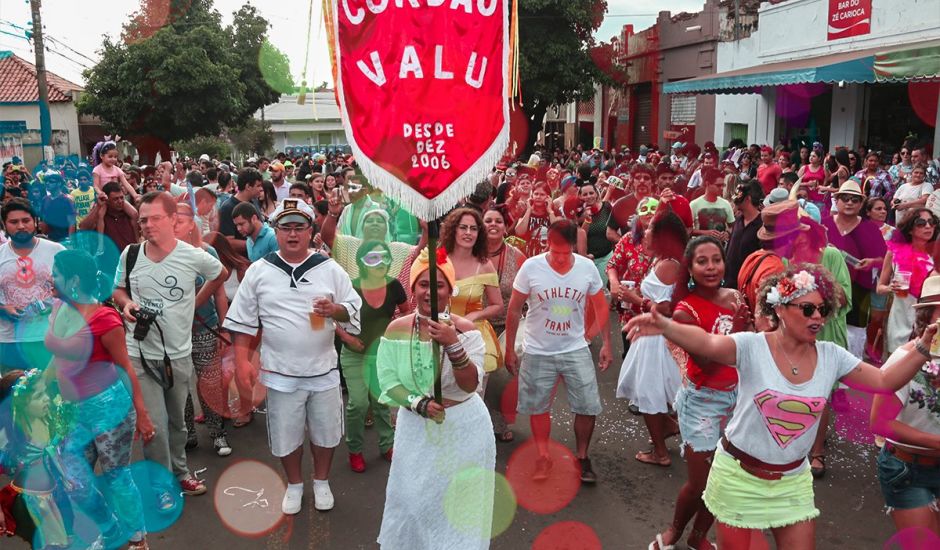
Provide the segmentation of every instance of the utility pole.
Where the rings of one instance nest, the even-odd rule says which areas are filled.
[[[41,16],[41,0],[30,0],[33,29],[33,43],[35,54],[36,75],[38,86],[39,101],[42,154],[45,160],[46,149],[51,143],[51,119],[50,115],[44,53],[44,46]]]

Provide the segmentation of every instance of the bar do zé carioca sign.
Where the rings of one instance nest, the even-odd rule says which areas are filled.
[[[871,32],[871,8],[872,0],[829,0],[828,27],[828,41],[868,34]]]
[[[459,199],[471,193],[496,164],[507,147],[509,136],[508,62],[509,54],[507,0],[331,0],[327,24],[331,32],[338,100],[347,137],[358,164],[371,183],[399,201],[415,215],[429,221],[450,210]]]

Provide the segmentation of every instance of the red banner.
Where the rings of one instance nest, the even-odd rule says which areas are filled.
[[[829,0],[828,37],[829,41],[871,33],[871,8],[872,0]]]
[[[332,36],[337,93],[347,137],[362,170],[371,183],[402,204],[415,215],[426,220],[439,218],[476,187],[497,163],[507,147],[509,135],[509,20],[506,0],[330,0],[332,11],[328,16]]]

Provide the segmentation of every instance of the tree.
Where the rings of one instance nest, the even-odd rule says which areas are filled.
[[[270,123],[253,118],[248,119],[240,126],[227,130],[227,137],[236,150],[242,153],[250,153],[264,154],[273,150],[274,142],[274,138],[271,128]]]
[[[576,100],[586,100],[594,96],[594,83],[605,78],[591,58],[590,51],[594,44],[593,34],[599,27],[607,8],[605,0],[521,0],[519,4],[520,70],[523,109],[529,121],[529,129],[526,156],[532,150],[549,106],[566,104]]]
[[[221,137],[217,136],[197,136],[187,140],[179,141],[172,144],[174,150],[183,156],[188,156],[195,159],[205,153],[212,158],[219,159],[228,158],[231,154],[231,146],[228,141]]]
[[[230,46],[237,52],[236,67],[239,72],[239,79],[246,84],[244,118],[249,117],[263,107],[277,102],[281,94],[293,93],[293,83],[287,57],[267,41],[267,33],[270,25],[257,11],[253,6],[247,4],[234,13],[233,23],[228,27],[227,32],[232,42]]]
[[[99,64],[85,72],[86,86],[78,105],[79,112],[98,116],[109,130],[125,136],[136,144],[144,159],[152,159],[158,150],[165,159],[169,156],[169,143],[185,140],[196,136],[218,135],[224,127],[240,124],[262,106],[277,101],[279,94],[266,83],[256,62],[269,24],[247,6],[238,11],[231,26],[223,29],[220,15],[212,6],[212,0],[144,0],[141,10],[126,25],[120,42],[104,39]],[[284,71],[284,65],[276,65],[275,70]]]

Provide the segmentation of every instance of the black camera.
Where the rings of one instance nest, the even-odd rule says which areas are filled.
[[[133,333],[134,340],[142,341],[146,338],[153,323],[157,318],[157,312],[147,308],[141,307],[135,313],[136,324]]]

